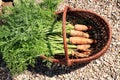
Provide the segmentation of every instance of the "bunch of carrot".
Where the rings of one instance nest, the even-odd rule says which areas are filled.
[[[79,24],[76,24],[74,27],[74,29],[70,31],[70,35],[69,40],[70,43],[77,46],[76,49],[75,48],[73,53],[72,51],[72,55],[76,57],[88,57],[91,53],[91,49],[90,51],[91,44],[96,42],[96,40],[90,39],[90,35],[87,33],[83,31],[87,31],[92,29],[92,27],[90,26],[83,25]]]
[[[88,33],[84,32],[93,28],[89,27],[85,26],[87,25],[83,25],[77,24],[74,26],[69,23],[67,23],[66,26],[66,30],[67,38],[66,38],[68,49],[68,54],[76,57],[87,57],[91,54],[91,50],[89,48],[92,46],[90,45],[96,41],[92,39],[90,39],[90,35]],[[64,55],[63,42],[62,32],[62,28],[59,26],[62,26],[60,22],[58,22],[56,26],[55,24],[54,30],[53,28],[52,34],[50,34],[48,38],[50,43],[50,47],[52,55]]]

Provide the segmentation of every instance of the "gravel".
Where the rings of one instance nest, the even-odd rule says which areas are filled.
[[[55,64],[54,65],[52,69],[50,69],[44,66],[44,63],[41,63],[41,60],[37,60],[39,61],[37,62],[35,68],[30,68],[23,73],[22,74],[13,76],[13,80],[120,80],[120,0],[64,0],[64,1],[60,3],[57,10],[59,10],[57,11],[63,10],[66,5],[70,5],[71,7],[83,9],[90,10],[104,17],[109,23],[112,29],[112,41],[109,48],[105,54],[106,55],[101,56],[100,58],[90,62],[91,63],[81,64],[77,64],[70,67],[67,67],[63,65]]]

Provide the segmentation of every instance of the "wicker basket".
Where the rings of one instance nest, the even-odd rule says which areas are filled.
[[[76,63],[84,63],[89,62],[93,60],[98,58],[104,54],[108,48],[110,44],[112,35],[110,26],[109,25],[102,17],[92,12],[86,10],[74,9],[71,8],[66,6],[64,10],[64,11],[59,12],[55,13],[60,17],[62,17],[62,29],[63,39],[64,47],[65,57],[63,58],[48,58],[44,56],[41,57],[44,59],[48,59],[55,63],[64,64],[68,66],[72,65]],[[92,55],[88,56],[90,57],[84,58],[70,58],[68,54],[68,51],[66,39],[66,21],[71,22],[74,26],[74,24],[78,24],[83,23],[81,24],[89,25],[93,27],[93,29],[91,33],[93,39],[97,40],[97,43],[92,45]]]

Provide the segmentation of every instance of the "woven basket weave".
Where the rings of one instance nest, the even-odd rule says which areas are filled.
[[[64,11],[59,12],[55,13],[60,17],[62,17],[62,29],[63,39],[64,47],[65,57],[61,59],[62,58],[48,58],[44,56],[41,57],[44,59],[48,59],[55,63],[64,64],[68,66],[72,65],[76,63],[84,63],[89,62],[93,60],[98,58],[104,54],[108,48],[110,44],[112,35],[110,26],[109,25],[102,17],[92,12],[85,10],[83,10],[71,8],[67,6],[66,6],[64,10]],[[68,51],[66,39],[66,21],[69,22],[74,25],[75,24],[83,24],[92,26],[93,30],[90,32],[91,38],[97,40],[97,43],[93,44],[92,45],[92,55],[88,56],[90,57],[84,58],[70,58],[68,54]]]

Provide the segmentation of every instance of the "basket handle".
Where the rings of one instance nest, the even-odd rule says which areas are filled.
[[[62,33],[63,39],[64,49],[66,62],[67,66],[71,65],[71,61],[70,61],[68,53],[68,49],[66,39],[66,18],[67,12],[69,8],[67,5],[64,9],[62,19]]]

